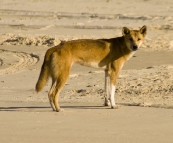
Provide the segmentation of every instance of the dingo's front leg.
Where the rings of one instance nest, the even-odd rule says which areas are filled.
[[[110,93],[111,91],[110,96],[111,108],[116,109],[119,107],[117,106],[116,106],[114,97],[116,86],[112,83],[111,84],[110,90],[111,89]]]
[[[115,104],[115,99],[114,99],[116,87],[116,83],[118,75],[119,72],[122,66],[118,64],[112,64],[112,68],[110,74],[110,98],[111,108],[116,109],[119,107]],[[115,66],[116,65],[118,66]]]
[[[110,79],[108,74],[108,70],[105,70],[105,97],[104,106],[110,106]]]

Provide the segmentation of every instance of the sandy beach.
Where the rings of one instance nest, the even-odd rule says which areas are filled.
[[[173,143],[173,40],[173,1],[169,0],[131,0],[127,1],[101,0],[62,0],[1,0],[0,5],[0,143],[56,143],[82,143],[104,143],[108,142],[125,143]],[[49,81],[44,90],[39,93],[35,93],[35,87],[46,50],[51,47],[59,44],[61,40],[65,41],[77,39],[85,39],[110,38],[122,35],[122,28],[126,26],[132,29],[137,29],[147,24],[148,29],[146,38],[142,46],[128,62],[124,66],[119,76],[116,88],[115,97],[115,101],[121,107],[118,109],[113,109],[103,106],[104,100],[104,72],[100,69],[85,67],[75,64],[71,71],[70,76],[61,93],[59,99],[59,103],[64,112],[53,112],[49,104],[47,95],[50,87],[51,81]]]

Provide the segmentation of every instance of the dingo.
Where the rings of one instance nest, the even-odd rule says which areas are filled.
[[[52,48],[48,49],[45,55],[44,60],[38,81],[36,85],[36,91],[39,92],[45,85],[49,77],[53,78],[52,79],[52,85],[48,94],[48,96],[51,106],[54,111],[60,111],[60,107],[58,101],[59,94],[62,88],[65,84],[69,76],[70,70],[73,64],[74,63],[78,63],[82,65],[94,67],[103,68],[105,71],[105,106],[111,105],[111,108],[117,108],[114,98],[115,88],[116,82],[118,75],[124,64],[139,48],[143,42],[147,32],[147,28],[148,27],[144,26],[138,30],[130,30],[126,27],[123,28],[122,31],[123,36],[115,38],[107,39],[89,39],[75,40],[64,42]]]

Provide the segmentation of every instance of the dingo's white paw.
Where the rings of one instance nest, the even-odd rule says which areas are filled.
[[[119,109],[121,107],[119,106],[115,105],[110,107],[113,109]]]

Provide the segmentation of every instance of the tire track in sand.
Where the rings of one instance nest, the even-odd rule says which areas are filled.
[[[31,54],[30,54],[23,52],[12,51],[8,50],[0,49],[0,52],[2,52],[6,53],[11,54],[19,58],[19,61],[17,63],[13,63],[8,67],[4,69],[0,70],[0,75],[6,74],[10,74],[15,73],[20,70],[25,69],[30,66],[34,65],[39,61],[39,57],[37,55]],[[4,63],[3,62],[2,60],[2,67]]]

